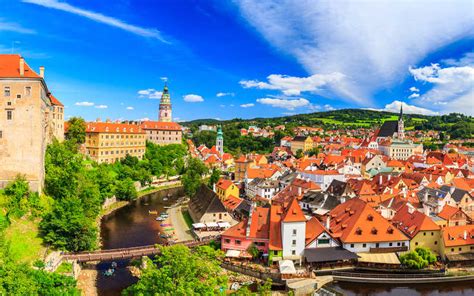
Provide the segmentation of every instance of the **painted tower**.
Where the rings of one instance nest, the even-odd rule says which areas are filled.
[[[400,111],[398,122],[397,138],[401,140],[403,140],[405,135],[404,134],[404,129],[403,112],[402,106],[401,104]]]
[[[216,142],[216,148],[217,150],[220,154],[222,156],[224,152],[224,143],[223,134],[221,126],[218,127]]]
[[[172,107],[170,99],[170,97],[168,89],[167,84],[165,83],[159,107],[159,122],[171,122],[172,120]]]

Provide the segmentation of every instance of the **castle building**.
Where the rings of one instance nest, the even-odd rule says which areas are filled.
[[[172,122],[172,108],[171,101],[168,88],[166,84],[165,84],[160,102],[159,109],[159,122]]]
[[[30,67],[20,55],[16,54],[0,55],[0,167],[0,188],[4,187],[18,175],[23,175],[29,183],[31,189],[35,191],[42,191],[45,176],[44,165],[46,147],[52,140],[54,136],[62,140],[63,122],[63,108],[61,103],[51,95],[44,78],[44,67],[39,67],[39,75]]]
[[[146,149],[146,133],[141,127],[134,124],[103,122],[87,122],[86,127],[85,154],[98,163],[113,163],[122,159],[128,155],[137,157],[138,159],[142,159]]]
[[[172,121],[172,108],[171,101],[169,93],[168,87],[165,83],[159,107],[159,121],[145,121],[139,124],[142,130],[144,130],[146,134],[146,140],[158,145],[181,144],[182,142],[182,127],[177,123]]]
[[[221,126],[218,127],[218,128],[216,140],[216,148],[220,155],[222,156],[224,153],[224,143],[223,134]]]

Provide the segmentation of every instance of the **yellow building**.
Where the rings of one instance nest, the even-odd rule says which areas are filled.
[[[225,200],[230,196],[239,197],[239,189],[231,180],[225,179],[221,179],[216,183],[215,187],[215,191],[218,196],[220,200]]]
[[[41,191],[44,183],[44,163],[46,147],[51,141],[56,130],[52,125],[53,121],[52,116],[54,112],[53,103],[49,95],[50,92],[44,79],[44,67],[40,67],[39,74],[32,70],[20,55],[10,54],[0,56],[0,163],[0,188],[4,187],[7,183],[15,179],[16,175],[24,175],[28,181],[31,189],[35,191]]]
[[[313,141],[311,137],[296,136],[291,142],[291,150],[293,154],[296,154],[298,150],[302,150],[302,152],[306,152],[312,149],[313,147]]]
[[[448,259],[451,261],[457,261],[453,260],[456,255],[468,253],[474,253],[474,225],[465,225],[463,226],[459,226],[447,227],[443,229],[442,234],[442,244],[440,250],[443,257]]]
[[[441,227],[432,220],[431,218],[420,212],[415,210],[412,210],[406,205],[399,209],[392,219],[392,223],[410,239],[410,250],[414,250],[418,247],[422,247],[429,248],[436,253],[440,255],[440,244],[441,246],[440,237]]]
[[[145,121],[139,125],[146,133],[146,139],[151,142],[158,145],[181,144],[182,142],[182,131],[181,127],[178,123],[172,122]]]
[[[51,94],[49,94],[49,97],[52,103],[52,121],[51,125],[52,129],[52,136],[61,142],[64,140],[64,105],[57,99]]]
[[[90,122],[86,124],[86,129],[85,152],[89,157],[99,163],[113,163],[124,158],[128,155],[137,157],[138,159],[142,159],[146,149],[146,133],[139,125],[130,124],[105,122]]]

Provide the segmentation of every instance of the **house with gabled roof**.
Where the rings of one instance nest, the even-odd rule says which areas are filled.
[[[236,224],[237,222],[228,211],[216,193],[207,187],[206,185],[202,184],[201,186],[193,197],[191,197],[188,206],[188,211],[194,223],[227,222],[232,225]]]
[[[339,205],[328,213],[330,229],[334,237],[338,238],[344,248],[352,252],[358,253],[369,252],[376,252],[378,253],[404,251],[409,249],[409,241],[408,237],[390,223],[365,202],[357,198],[353,198]]]
[[[472,223],[472,219],[461,209],[460,208],[448,205],[445,205],[441,211],[437,215],[440,219],[439,225],[444,228],[444,227],[459,226],[467,225]]]
[[[428,248],[438,254],[440,253],[440,247],[441,243],[440,241],[441,227],[437,224],[428,216],[406,205],[405,205],[399,209],[392,219],[392,224],[405,234],[410,240],[410,249],[413,250],[418,247],[423,247]]]

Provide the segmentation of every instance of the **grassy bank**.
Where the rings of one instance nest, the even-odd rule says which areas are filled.
[[[17,219],[13,219],[5,232],[5,238],[10,244],[10,254],[14,261],[31,264],[36,260],[43,258],[46,253],[46,249],[43,245],[43,241],[39,236],[39,219],[31,220],[24,218]]]

